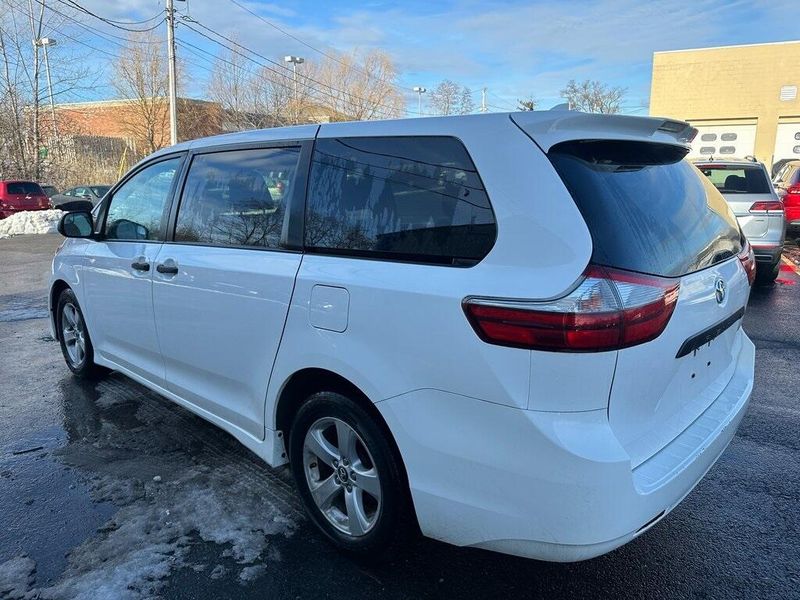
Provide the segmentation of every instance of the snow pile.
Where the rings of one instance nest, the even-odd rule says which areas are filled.
[[[34,211],[26,211],[20,212],[0,221],[0,239],[22,234],[38,234],[55,233],[57,230],[57,225],[64,212],[55,208],[50,210]]]
[[[26,555],[20,555],[0,564],[0,598],[23,598],[31,588],[35,580],[34,576],[36,568],[36,564],[31,558]]]

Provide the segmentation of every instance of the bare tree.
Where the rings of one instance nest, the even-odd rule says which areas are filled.
[[[52,87],[41,85],[45,67],[41,39],[56,30],[60,31],[66,26],[65,15],[55,15],[45,11],[44,3],[39,1],[15,2],[0,0],[0,96],[0,172],[0,176],[22,177],[37,180],[49,175],[57,158],[59,138],[55,135],[57,127],[52,117],[45,117],[41,108],[43,103],[90,86],[91,77],[83,61],[68,48],[51,55]]]
[[[614,114],[620,112],[621,102],[627,92],[626,88],[609,86],[599,81],[586,80],[579,83],[574,80],[570,80],[565,88],[561,91],[560,95],[567,100],[571,109],[578,110],[589,113],[595,113]]]
[[[526,99],[519,99],[518,102],[517,110],[522,111],[532,111],[536,110],[537,105],[537,101],[531,96]]]
[[[439,83],[430,94],[430,106],[435,114],[443,115],[466,114],[474,111],[474,103],[471,96],[472,92],[468,87],[463,87],[448,79]]]
[[[113,86],[121,97],[130,101],[130,106],[127,110],[121,111],[120,118],[126,133],[138,144],[143,146],[139,150],[146,155],[166,146],[169,142],[169,107],[165,100],[168,90],[166,49],[164,44],[157,44],[155,34],[148,32],[131,34],[127,44],[120,52],[114,64],[115,76],[113,80]]]
[[[332,120],[366,120],[401,116],[405,111],[405,98],[396,86],[397,70],[391,58],[385,53],[379,50],[372,50],[360,56],[356,52],[326,58],[319,66],[309,65],[302,83],[310,91],[311,101],[329,110]]]

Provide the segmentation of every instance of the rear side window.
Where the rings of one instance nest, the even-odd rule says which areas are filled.
[[[281,241],[281,235],[286,212],[286,203],[297,169],[300,147],[290,147],[219,152],[195,156],[190,167],[177,217],[175,236],[176,241],[222,246],[248,246],[266,248],[279,248]]]
[[[477,263],[490,251],[496,236],[495,220],[486,192],[473,163],[462,144],[451,137],[372,137],[362,138],[320,139],[315,144],[309,185],[305,231],[305,246],[314,251],[437,264],[465,266]]]
[[[765,171],[759,166],[729,166],[717,164],[697,165],[697,167],[711,182],[719,191],[725,194],[769,194],[771,190]]]
[[[549,157],[575,201],[593,237],[593,261],[602,265],[668,277],[680,276],[707,267],[736,255],[742,248],[740,232],[735,218],[721,194],[697,169],[683,159],[686,151],[681,147],[643,142],[611,141],[588,141],[560,143],[550,150]]]
[[[7,194],[32,195],[44,195],[44,194],[41,188],[37,183],[31,182],[9,182],[7,185]]]

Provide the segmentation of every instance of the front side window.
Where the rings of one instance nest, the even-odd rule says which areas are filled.
[[[177,157],[153,164],[141,170],[128,180],[116,191],[111,199],[106,220],[106,240],[163,240],[162,231],[168,215],[170,193],[175,176],[182,159]]]
[[[309,250],[426,263],[466,266],[479,262],[490,250],[496,237],[496,224],[488,197],[474,164],[461,143],[451,137],[372,137],[361,138],[320,139],[316,142],[310,175],[305,230],[305,245]]]
[[[190,167],[177,217],[175,241],[224,246],[249,246],[267,248],[279,248],[284,220],[287,214],[286,206],[297,170],[300,147],[292,147],[219,152],[195,156]]]

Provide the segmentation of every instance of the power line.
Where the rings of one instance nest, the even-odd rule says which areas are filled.
[[[182,24],[192,31],[204,38],[272,72],[282,76],[284,73],[241,52],[211,37],[191,26],[188,22],[196,24],[212,34],[225,40],[231,44],[280,68],[289,73],[289,69],[283,65],[223,35],[216,32],[194,19],[189,18]],[[335,100],[341,100],[341,96],[336,96],[331,92],[337,92],[345,97],[365,101],[377,107],[383,108],[393,112],[397,108],[378,102],[374,102],[358,95],[317,80],[306,75],[302,84],[307,88],[327,96]],[[327,92],[309,85],[307,80],[331,90]],[[406,110],[411,113],[416,115],[416,111]]]
[[[360,71],[370,78],[375,77],[367,71],[356,66],[346,63],[336,56],[326,52],[314,46],[270,21],[254,11],[245,6],[236,0],[229,0],[235,5],[281,33],[323,56],[344,66],[353,67]],[[409,92],[413,89],[393,84],[398,90],[405,92]]]
[[[73,0],[56,0],[60,3],[68,7],[76,9],[101,21],[118,29],[129,32],[142,33],[151,31],[157,28],[162,24],[164,20],[163,18],[155,24],[150,27],[144,29],[132,28],[119,24],[119,22],[101,16],[82,6]],[[45,0],[37,0],[42,4]],[[149,18],[146,22],[153,20]]]

